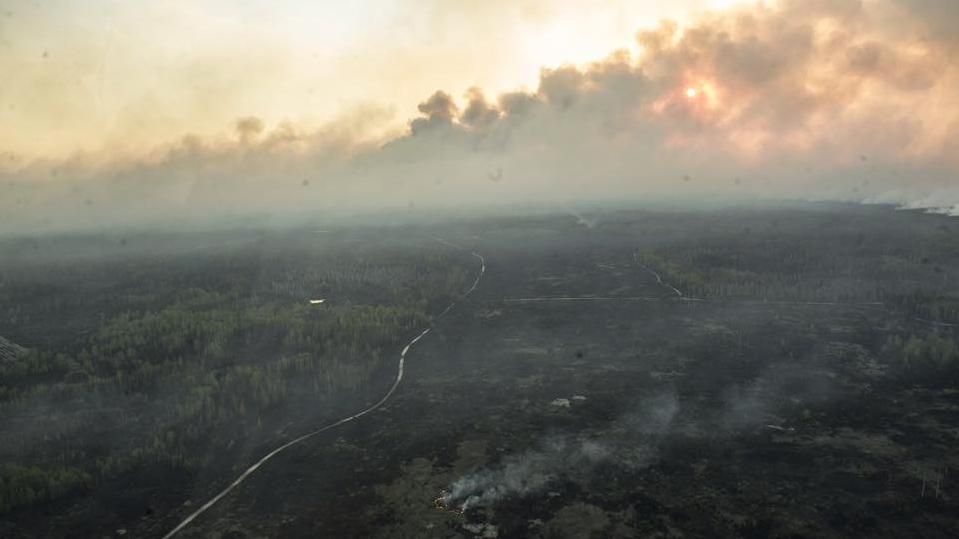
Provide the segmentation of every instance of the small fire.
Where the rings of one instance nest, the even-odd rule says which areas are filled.
[[[436,508],[447,512],[460,515],[464,513],[464,508],[453,505],[450,505],[450,500],[451,492],[444,490],[440,494],[440,496],[433,501]]]

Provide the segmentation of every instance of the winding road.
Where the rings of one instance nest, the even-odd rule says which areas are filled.
[[[636,264],[643,269],[657,278],[657,283],[664,287],[671,289],[676,295],[676,296],[681,298],[685,296],[680,290],[669,284],[663,281],[663,280],[659,273],[653,270],[647,266],[641,263],[638,258],[637,253],[633,252],[633,258]]]
[[[162,537],[168,539],[173,537],[232,491],[264,464],[282,452],[322,433],[360,418],[382,407],[393,395],[403,378],[406,355],[414,345],[427,335],[433,328],[427,328],[408,342],[402,350],[399,357],[396,376],[390,388],[380,400],[360,412],[314,430],[287,442],[269,452],[248,468],[227,486],[183,520],[174,528]],[[485,274],[486,268],[485,257],[475,252],[470,254],[479,260],[480,268],[476,278],[469,289],[464,294],[464,298],[473,293],[479,285],[481,280]],[[443,244],[464,251],[468,249],[439,238],[432,238]],[[445,315],[457,304],[453,302],[433,320],[438,320]]]

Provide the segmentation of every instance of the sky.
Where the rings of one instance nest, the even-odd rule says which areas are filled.
[[[305,2],[290,0],[44,0],[0,0],[0,135],[0,203],[2,232],[190,220],[257,213],[367,211],[383,208],[633,198],[640,200],[655,196],[760,198],[777,196],[893,203],[948,212],[959,212],[959,71],[959,3],[952,0],[587,1],[575,0],[370,0],[363,2]]]
[[[190,133],[209,137],[230,129],[237,116],[255,115],[271,126],[284,120],[315,127],[357,107],[379,107],[393,115],[408,114],[422,98],[440,87],[459,92],[475,85],[493,93],[536,84],[540,68],[599,59],[615,48],[630,46],[636,29],[665,17],[681,18],[723,2],[677,1],[664,8],[653,1],[612,1],[597,10],[591,2],[564,0],[460,0],[368,0],[361,2],[282,0],[43,0],[0,0],[0,68],[16,75],[0,87],[0,148],[28,157],[62,157],[81,151],[141,150]]]

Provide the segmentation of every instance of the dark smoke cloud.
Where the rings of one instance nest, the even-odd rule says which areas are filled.
[[[246,144],[252,141],[263,132],[264,128],[263,121],[259,118],[251,116],[238,119],[236,123],[236,131],[239,139],[242,144]]]
[[[409,126],[413,135],[426,130],[447,127],[451,126],[458,112],[458,108],[449,94],[441,91],[437,91],[426,101],[418,105],[418,110],[426,117],[414,119]]]
[[[500,111],[488,104],[481,89],[473,87],[467,91],[466,96],[468,103],[460,118],[460,122],[467,126],[477,128],[481,128],[485,127],[499,119]]]

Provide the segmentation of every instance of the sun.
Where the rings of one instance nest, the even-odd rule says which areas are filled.
[[[692,87],[690,87],[686,89],[686,96],[691,99],[696,98],[699,92],[696,88]]]
[[[709,0],[708,4],[710,8],[718,10],[722,10],[730,8],[737,4],[741,3],[741,0]]]

